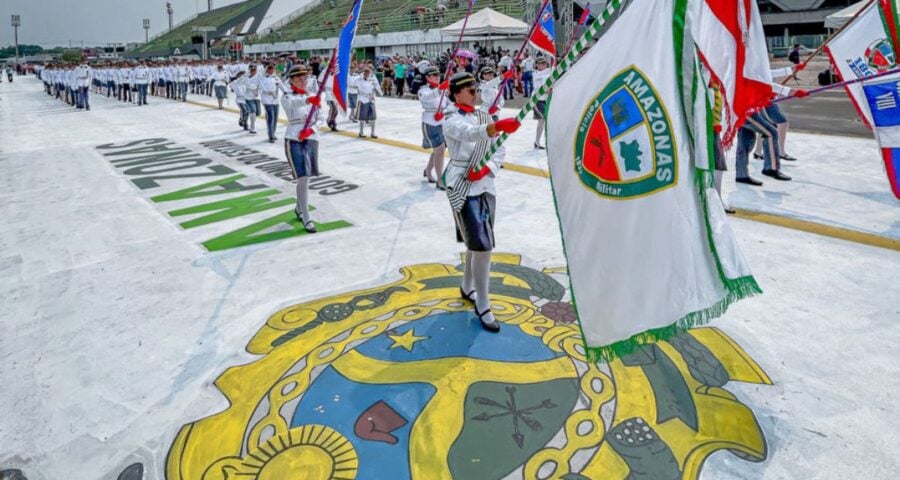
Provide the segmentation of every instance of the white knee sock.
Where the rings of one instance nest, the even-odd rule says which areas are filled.
[[[426,176],[431,177],[431,173],[430,173],[434,167],[435,163],[435,154],[433,150],[431,154],[430,154],[428,162],[425,169]]]
[[[473,291],[474,287],[474,283],[472,266],[473,258],[473,252],[467,250],[464,263],[464,273],[461,286],[464,292],[468,294]]]
[[[438,181],[439,181],[443,173],[444,163],[444,153],[445,147],[441,146],[433,150],[434,163],[434,167]]]
[[[370,127],[370,136],[374,136],[375,134],[375,121],[372,121],[369,123]]]
[[[779,136],[779,151],[782,156],[786,155],[785,149],[785,145],[786,135],[788,131],[789,123],[785,122],[783,123],[777,124],[777,129]]]
[[[308,222],[310,219],[308,204],[308,191],[309,177],[302,177],[297,180],[296,184],[297,202],[297,211],[301,213],[301,217],[304,223]]]
[[[542,119],[538,121],[537,129],[536,131],[535,144],[539,145],[541,144],[541,140],[544,130],[544,122],[546,122]]]
[[[363,135],[365,123],[367,123],[363,121],[359,121],[359,135]]]
[[[475,305],[478,312],[484,312],[490,310],[489,284],[491,265],[491,252],[472,252],[472,272],[477,295]],[[481,318],[487,323],[491,323],[496,321],[492,313],[488,313]]]

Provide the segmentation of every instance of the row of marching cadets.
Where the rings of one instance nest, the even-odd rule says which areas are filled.
[[[35,75],[44,83],[44,92],[77,109],[90,110],[89,93],[93,80],[92,68],[84,61],[79,64],[67,64],[40,66],[35,68]]]

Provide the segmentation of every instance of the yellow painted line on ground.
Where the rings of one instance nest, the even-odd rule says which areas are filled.
[[[501,166],[504,169],[538,177],[549,178],[549,173],[548,171],[537,168],[525,166],[509,163],[505,163]]]
[[[782,216],[737,208],[734,217],[782,227],[842,240],[896,251],[900,251],[900,239],[896,239],[879,235]],[[509,163],[505,163],[502,168],[515,172],[549,179],[549,172],[542,169]],[[420,146],[396,140],[380,138],[376,139],[366,138],[365,140],[399,148],[420,152],[430,152]],[[217,106],[188,100],[186,103],[209,108],[217,109]],[[356,138],[358,134],[348,131],[323,133],[335,133],[343,136]],[[240,114],[239,110],[227,107],[222,110]],[[287,124],[286,120],[279,119],[279,123]]]
[[[741,209],[737,209],[735,217],[806,232],[852,242],[896,251],[900,251],[900,239],[892,238],[864,232],[803,220],[788,217]]]

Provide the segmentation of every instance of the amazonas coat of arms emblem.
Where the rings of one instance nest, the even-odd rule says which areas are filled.
[[[619,199],[626,199],[645,196],[675,185],[677,181],[677,154],[669,115],[654,87],[639,69],[632,65],[616,75],[589,104],[578,125],[575,142],[575,169],[583,184],[603,197]]]

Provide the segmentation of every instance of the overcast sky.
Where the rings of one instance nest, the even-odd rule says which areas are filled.
[[[166,0],[0,0],[0,46],[12,45],[14,41],[13,29],[10,24],[12,14],[20,14],[22,24],[19,28],[19,44],[37,44],[45,47],[62,46],[81,46],[82,41],[86,47],[112,43],[144,42],[143,18],[150,18],[150,37],[167,29],[168,23],[165,8]],[[175,11],[174,18],[175,24],[207,9],[207,0],[171,0]],[[242,0],[212,0],[214,8],[236,3]]]

